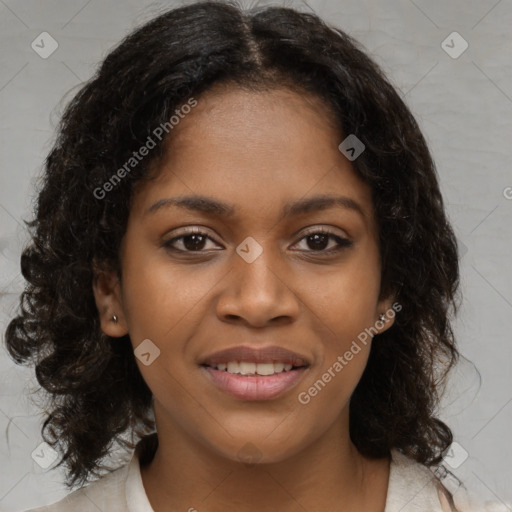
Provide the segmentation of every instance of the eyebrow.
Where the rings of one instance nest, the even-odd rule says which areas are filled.
[[[153,213],[164,207],[170,207],[175,206],[189,211],[205,213],[215,216],[227,218],[235,216],[236,210],[233,206],[209,197],[208,196],[183,196],[172,198],[164,198],[151,205],[144,214]],[[363,208],[355,200],[344,196],[319,195],[287,203],[284,207],[282,213],[283,218],[287,218],[316,211],[320,211],[335,207],[339,207],[357,212],[364,218],[366,217]]]

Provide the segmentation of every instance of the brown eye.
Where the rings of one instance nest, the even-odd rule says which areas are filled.
[[[330,236],[322,233],[314,234],[306,236],[308,245],[311,249],[316,250],[322,250],[326,248],[329,242]]]
[[[198,250],[203,249],[207,238],[203,235],[199,234],[193,234],[182,237],[184,247],[188,250]]]
[[[322,229],[308,233],[305,237],[304,235],[299,242],[305,241],[307,248],[304,252],[308,252],[331,253],[336,252],[353,245],[351,241],[338,235],[326,230]],[[335,242],[334,247],[328,248],[331,240]]]
[[[206,233],[198,232],[191,233],[185,233],[175,237],[163,243],[163,247],[180,252],[200,252],[205,250],[205,246],[209,240],[213,242],[213,241]]]

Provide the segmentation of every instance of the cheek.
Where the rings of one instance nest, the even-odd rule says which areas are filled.
[[[364,330],[374,324],[373,312],[375,308],[377,292],[372,282],[359,281],[357,287],[353,286],[352,279],[345,279],[341,277],[337,280],[329,280],[329,287],[324,287],[323,292],[312,307],[315,314],[310,316],[312,323],[311,330],[322,341],[317,356],[317,364],[312,369],[311,375],[298,392],[297,400],[310,411],[307,413],[315,417],[322,417],[322,425],[333,423],[347,405],[353,392],[360,380],[368,361],[371,345],[371,336]]]
[[[332,409],[333,415],[346,402],[357,385],[366,366],[371,346],[371,337],[368,329],[375,325],[380,283],[380,269],[374,252],[367,251],[368,257],[355,257],[337,270],[333,269],[313,281],[303,290],[303,296],[307,298],[307,308],[315,314],[308,315],[310,324],[309,329],[321,341],[321,353],[317,354],[319,363],[308,383],[311,387],[307,392],[306,400],[316,401],[318,406]]]
[[[170,261],[161,250],[151,255],[135,248],[123,262],[123,302],[131,337],[136,338],[153,338],[162,342],[171,331],[175,337],[175,331],[184,318],[191,319],[201,308],[202,301],[220,278],[206,266],[196,265],[178,264]]]
[[[331,269],[326,273],[309,282],[303,290],[303,294],[307,299],[308,308],[315,312],[312,318],[327,337],[325,339],[330,340],[328,346],[332,349],[336,348],[340,350],[366,328],[374,324],[376,320],[376,313],[380,284],[380,271],[378,265],[373,261],[355,258],[351,264],[335,269]]]

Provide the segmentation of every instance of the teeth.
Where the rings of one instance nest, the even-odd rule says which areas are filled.
[[[240,373],[239,364],[238,362],[228,362],[227,365],[227,371],[230,373]]]
[[[274,363],[274,367],[276,372],[282,372],[284,367],[284,364],[282,363]],[[290,366],[292,365],[288,365],[286,366]]]
[[[251,374],[255,374],[256,372],[256,363],[244,362],[240,362],[239,365],[239,372],[243,375]]]
[[[276,373],[280,373],[284,371],[289,371],[293,368],[291,364],[275,363],[259,363],[240,361],[241,362],[233,361],[226,363],[220,363],[214,367],[222,371],[226,371],[231,374],[252,375],[258,374],[264,376],[272,375]]]

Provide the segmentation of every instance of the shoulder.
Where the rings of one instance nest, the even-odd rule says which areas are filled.
[[[385,512],[485,512],[489,511],[498,512],[511,510],[504,503],[490,502],[481,503],[480,499],[466,489],[462,482],[449,486],[449,490],[445,487],[444,482],[449,482],[449,479],[442,477],[443,481],[432,470],[401,453],[396,450],[391,450],[392,459],[391,463],[388,490]]]
[[[140,472],[140,463],[146,463],[153,457],[158,445],[158,438],[156,432],[141,439],[132,453],[131,459],[119,468],[105,475],[98,480],[86,486],[72,492],[59,501],[49,505],[25,511],[26,512],[68,512],[72,510],[79,512],[118,512],[122,510],[143,510],[149,512],[153,512],[144,490]]]
[[[440,480],[433,471],[409,457],[396,450],[392,450],[389,483],[385,512],[450,512],[451,510],[447,492]]]
[[[25,512],[68,512],[71,510],[76,510],[82,512],[97,512],[101,510],[106,512],[112,510],[125,510],[127,506],[125,494],[125,483],[129,464],[126,464],[102,477],[98,480],[86,486],[72,492],[56,503],[28,510]]]

